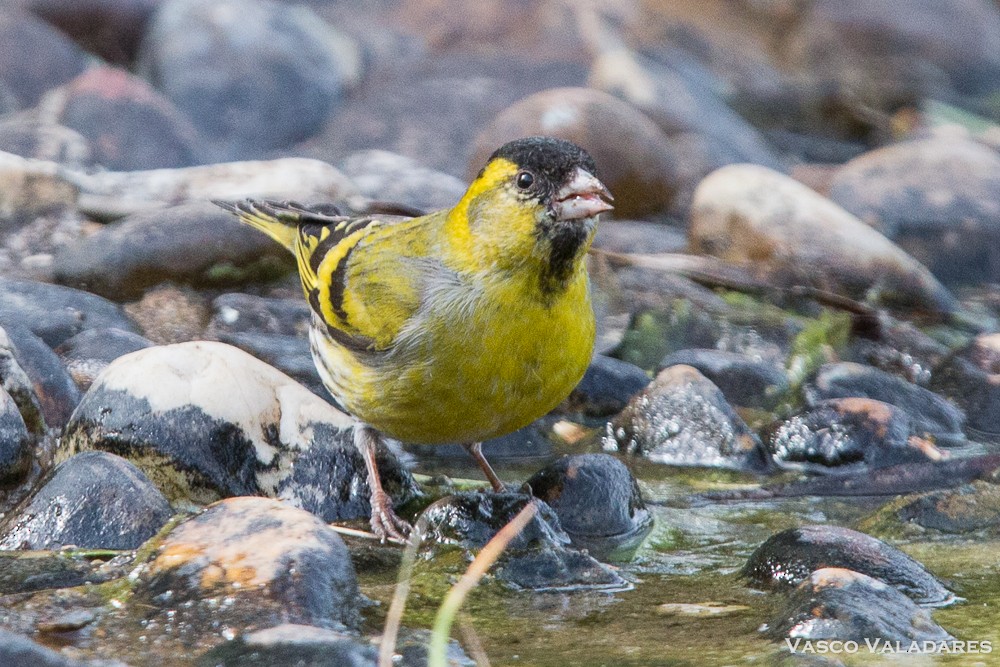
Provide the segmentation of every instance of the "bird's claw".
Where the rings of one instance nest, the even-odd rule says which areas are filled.
[[[413,527],[406,521],[397,516],[392,508],[391,500],[386,493],[374,494],[371,500],[372,509],[370,523],[373,533],[383,541],[392,541],[402,543],[406,543]]]

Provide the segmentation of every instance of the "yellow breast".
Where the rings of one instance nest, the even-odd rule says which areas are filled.
[[[408,442],[429,444],[478,441],[509,433],[532,422],[559,404],[579,382],[591,359],[595,328],[586,273],[582,269],[559,297],[549,301],[527,296],[533,293],[508,276],[482,284],[453,288],[455,293],[434,298],[435,306],[418,318],[391,353],[374,363],[366,358],[364,364],[324,334],[322,327],[313,327],[313,348],[318,367],[328,388],[352,414],[389,436]]]

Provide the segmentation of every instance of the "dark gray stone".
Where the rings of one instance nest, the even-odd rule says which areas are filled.
[[[512,493],[461,493],[437,501],[426,509],[419,521],[427,521],[428,536],[438,544],[459,546],[466,550],[477,551],[485,545],[531,501],[538,503],[538,512],[509,544],[497,564],[495,572],[500,579],[521,588],[536,590],[557,589],[617,588],[625,584],[620,576],[585,553],[569,548],[570,538],[561,528],[556,514],[548,505],[528,495]]]
[[[353,80],[359,76],[360,57],[355,43],[325,22],[306,6],[294,7],[266,0],[173,0],[163,3],[154,16],[143,43],[138,69],[194,122],[218,160],[253,158],[312,136],[332,112]]]
[[[912,423],[907,413],[887,403],[863,398],[841,398],[820,401],[812,408],[773,427],[768,435],[767,445],[776,463],[783,466],[806,469],[815,472],[832,472],[844,474],[862,469],[882,468],[899,464],[929,462],[940,457],[940,452],[926,441],[911,437]]]
[[[0,523],[0,549],[55,549],[71,544],[83,548],[108,549],[135,549],[155,534],[172,515],[170,506],[162,495],[139,469],[119,457],[102,452],[87,452],[68,459],[52,471],[37,491]]]
[[[136,326],[119,306],[101,297],[80,290],[39,282],[15,280],[0,277],[0,327],[7,321],[25,326],[38,336],[50,347],[55,347],[82,330],[94,328],[117,328],[138,334]]]
[[[430,212],[452,207],[464,195],[467,184],[459,178],[424,166],[412,158],[381,150],[363,150],[350,155],[337,166],[357,185],[362,195],[376,201],[400,203],[424,212]]]
[[[876,368],[848,362],[823,365],[814,379],[805,389],[806,400],[811,407],[830,398],[859,397],[873,399],[897,406],[911,417],[913,434],[923,437],[931,437],[946,443],[960,443],[965,439],[962,431],[965,421],[965,416],[962,411],[946,399],[923,387],[911,383],[897,376]]]
[[[9,323],[3,326],[14,346],[16,360],[31,382],[34,393],[37,397],[47,428],[61,428],[65,426],[81,398],[80,391],[56,354],[44,341],[25,327]]]
[[[46,91],[67,81],[83,71],[87,65],[87,55],[67,37],[38,18],[8,5],[0,17],[0,89],[5,90],[14,108],[27,108],[35,105]]]
[[[720,389],[728,401],[736,405],[766,409],[773,408],[789,389],[789,383],[787,375],[782,367],[764,360],[739,353],[710,349],[687,349],[670,354],[660,362],[660,369],[678,364],[685,364],[696,368]]]
[[[897,589],[921,605],[938,606],[950,604],[956,597],[919,563],[897,549],[877,539],[854,530],[835,526],[809,525],[783,531],[773,535],[754,551],[741,572],[753,585],[776,590],[790,590],[808,579],[810,573],[823,568],[846,568],[874,578]]]
[[[846,569],[830,567],[815,571],[795,589],[782,609],[763,630],[768,637],[776,640],[800,638],[804,640],[832,639],[857,642],[863,646],[865,639],[902,643],[952,640],[951,635],[933,621],[928,611],[919,607],[910,599],[891,586],[863,574]]]
[[[596,355],[579,383],[562,406],[565,411],[578,412],[587,417],[601,418],[616,414],[621,411],[636,394],[647,386],[651,380],[644,370],[631,363],[602,355]]]
[[[653,527],[653,517],[644,504],[636,479],[620,461],[606,454],[583,454],[563,457],[537,472],[525,482],[525,490],[546,502],[556,513],[563,528],[569,536],[574,547],[585,550],[593,556],[603,561],[628,561]]]
[[[31,443],[27,429],[15,402],[0,384],[0,487],[19,481],[27,471],[31,461]]]
[[[56,281],[119,300],[140,297],[146,289],[166,281],[197,286],[223,286],[280,275],[291,269],[293,260],[284,248],[212,204],[206,202],[188,204],[134,215],[108,226],[78,243],[63,248],[56,253],[54,261]]]

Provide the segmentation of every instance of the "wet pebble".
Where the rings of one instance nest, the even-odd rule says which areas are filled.
[[[94,449],[116,453],[137,463],[170,499],[207,503],[226,496],[261,495],[279,498],[306,509],[328,521],[368,517],[370,513],[368,485],[364,462],[353,441],[353,420],[277,370],[242,351],[222,343],[199,341],[145,349],[117,359],[99,376],[83,398],[61,441],[64,453]],[[392,450],[382,447],[377,456],[385,490],[400,504],[416,494],[415,482]]]
[[[495,574],[501,580],[521,588],[536,590],[557,589],[616,588],[625,584],[619,575],[587,554],[570,548],[570,539],[560,526],[556,513],[546,504],[533,499],[530,495],[514,493],[461,493],[437,501],[426,509],[419,521],[426,521],[429,535],[438,550],[445,545],[453,545],[469,551],[477,551],[481,549],[531,501],[538,503],[538,513],[510,543],[496,565]]]
[[[127,314],[133,318],[144,336],[157,344],[170,344],[189,341],[202,338],[201,334],[209,321],[210,313],[208,298],[204,293],[188,288],[166,283],[146,291],[139,300],[126,304],[124,308]]]
[[[857,642],[863,645],[865,640],[884,642],[900,642],[946,641],[952,639],[951,635],[934,621],[927,610],[919,607],[910,599],[891,586],[869,576],[847,569],[828,567],[813,571],[792,593],[780,612],[762,629],[768,637],[776,640],[801,638],[807,640],[832,639]]]
[[[283,248],[261,233],[239,222],[234,216],[207,202],[187,204],[146,213],[139,213],[105,227],[77,243],[65,246],[56,253],[54,262],[56,282],[81,288],[117,300],[136,298],[147,288],[169,281],[182,284],[204,286],[221,286],[279,275],[291,269],[291,259]]]
[[[155,345],[151,341],[135,333],[113,328],[85,330],[62,343],[55,351],[59,356],[67,371],[82,391],[86,391],[100,373],[113,361],[119,357]]]
[[[195,663],[195,667],[243,667],[251,665],[259,667],[278,667],[284,665],[301,665],[305,667],[361,667],[375,664],[378,654],[376,647],[360,641],[352,635],[334,630],[305,625],[287,623],[282,625],[250,632],[217,647],[199,657]]]
[[[952,603],[956,597],[919,563],[894,547],[863,533],[842,527],[825,525],[808,525],[776,533],[754,551],[741,572],[752,585],[773,590],[790,590],[808,580],[810,573],[823,568],[846,568],[886,583],[920,604],[927,606],[939,606]]]
[[[125,71],[110,67],[96,67],[89,69],[64,86],[46,94],[40,103],[41,114],[45,119],[76,131],[90,142],[95,161],[104,168],[115,171],[127,171],[190,166],[201,161],[194,127],[171,103],[143,80]]]
[[[329,394],[322,382],[313,360],[309,340],[303,336],[249,332],[232,333],[222,332],[217,335],[217,340],[243,350],[288,375],[319,396],[326,398]]]
[[[411,158],[382,150],[364,150],[349,155],[338,166],[357,186],[362,195],[376,201],[399,203],[426,212],[449,208],[461,199],[467,187],[466,183],[454,176],[428,168]]]
[[[273,499],[249,497],[223,499],[174,529],[160,544],[155,557],[141,573],[136,594],[159,609],[176,609],[178,615],[191,614],[193,619],[206,610],[201,608],[210,597],[216,600],[210,619],[235,631],[284,623],[298,623],[332,629],[357,628],[365,598],[360,594],[350,555],[340,536],[315,515]],[[220,598],[232,599],[228,604],[218,605]],[[196,602],[191,606],[180,604],[189,600]]]
[[[208,331],[214,335],[221,335],[225,333],[254,333],[307,336],[311,317],[311,311],[307,303],[297,295],[293,298],[272,298],[240,293],[230,293],[219,296],[211,303],[214,312]]]
[[[0,112],[27,108],[35,105],[45,92],[71,79],[86,68],[88,60],[86,53],[59,31],[33,15],[8,6],[0,18],[0,105],[6,100],[8,108],[0,108]]]
[[[608,425],[604,448],[643,456],[655,462],[671,465],[716,467],[763,472],[769,466],[768,456],[759,440],[728,403],[719,388],[691,366],[677,365],[662,370],[650,386],[631,400],[626,408]]]
[[[627,405],[630,399],[650,383],[650,379],[644,370],[631,363],[603,355],[595,355],[583,377],[564,403],[562,409],[567,412],[582,413],[585,417],[598,418],[607,417],[618,413]]]
[[[818,401],[808,410],[792,417],[772,428],[767,439],[769,449],[778,464],[796,468],[803,467],[814,472],[834,472],[841,474],[866,468],[879,468],[905,463],[914,463],[940,460],[944,455],[930,443],[919,438],[912,438],[912,421],[907,413],[887,403],[866,398],[841,398]]]
[[[970,140],[953,137],[938,137],[899,143],[862,155],[840,168],[831,182],[829,192],[831,199],[890,238],[926,266],[946,283],[986,280],[996,276],[1000,263],[1000,204],[1000,158],[994,150]]]
[[[551,433],[553,418],[547,416],[511,433],[487,440],[482,443],[482,452],[489,461],[537,462],[551,456],[553,447]],[[471,464],[472,460],[463,446],[456,444],[428,445],[404,443],[407,452],[413,453],[422,460],[436,460]]]
[[[131,332],[138,333],[136,326],[119,306],[103,298],[84,291],[40,282],[16,280],[0,277],[0,323],[11,321],[24,325],[51,347],[55,347],[81,331],[93,328],[116,328]]]
[[[615,216],[638,217],[664,211],[670,206],[680,186],[678,156],[663,132],[648,118],[629,104],[601,91],[584,88],[559,88],[536,93],[517,102],[500,113],[476,138],[468,176],[472,177],[495,149],[507,141],[524,136],[541,135],[554,136],[574,142],[586,149],[594,159],[601,179],[615,196]]]
[[[778,172],[755,165],[731,165],[717,170],[703,180],[694,194],[689,231],[690,250],[694,253],[710,255],[741,266],[778,285],[804,285],[842,295],[859,301],[874,298],[880,303],[906,311],[922,311],[939,316],[954,312],[957,306],[955,298],[926,268],[886,238],[834,203],[802,184]]]
[[[102,452],[85,452],[69,459],[58,466],[44,479],[36,492],[6,516],[0,526],[0,549],[57,549],[66,545],[98,549],[135,549],[157,532],[172,515],[172,510],[164,497],[140,470],[124,459]]]
[[[290,145],[316,133],[360,73],[361,59],[357,44],[305,6],[293,7],[268,0],[171,0],[160,5],[144,38],[138,68],[144,75],[193,121],[220,159],[259,158],[263,152]]]
[[[727,400],[735,405],[767,409],[773,408],[789,389],[789,380],[783,368],[775,363],[736,352],[708,349],[686,349],[671,354],[660,361],[660,369],[681,363],[694,367],[720,388]]]
[[[0,487],[15,483],[23,477],[27,471],[31,461],[31,443],[27,429],[16,404],[4,388],[0,384]]]
[[[909,415],[912,421],[912,433],[922,437],[931,437],[946,444],[959,443],[965,439],[962,431],[965,420],[964,413],[949,401],[929,390],[877,368],[849,362],[822,365],[813,381],[804,389],[808,404],[814,406],[827,399],[849,397],[869,398],[897,406]]]
[[[601,561],[626,561],[630,559],[653,527],[653,519],[642,498],[637,481],[620,460],[605,454],[582,454],[563,457],[537,472],[525,482],[525,490],[544,501],[556,512],[562,527],[569,536],[574,547],[585,550]]]

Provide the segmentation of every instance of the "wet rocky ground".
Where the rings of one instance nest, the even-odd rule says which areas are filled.
[[[426,665],[435,616],[451,586],[497,531],[531,503],[538,511],[469,597],[451,632],[446,662],[453,665],[989,664],[1000,643],[1000,143],[1000,6],[990,0],[616,1],[382,0],[366,3],[253,0],[0,0],[0,665],[95,666],[375,665],[404,556],[403,548],[366,539],[368,489],[350,418],[330,403],[308,354],[309,313],[284,250],[208,202],[253,196],[329,203],[358,213],[392,202],[415,211],[451,206],[492,150],[513,137],[549,133],[584,145],[616,198],[614,216],[602,221],[589,262],[598,322],[598,352],[579,386],[552,415],[483,447],[509,488],[488,494],[460,446],[424,447],[394,442],[377,453],[384,484],[400,512],[422,528],[392,664]]]

